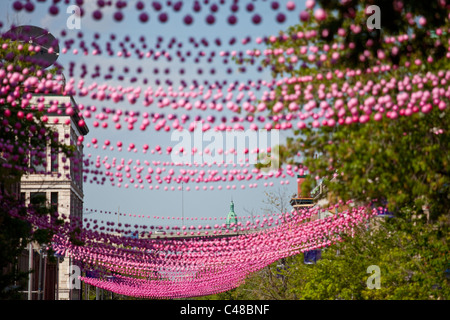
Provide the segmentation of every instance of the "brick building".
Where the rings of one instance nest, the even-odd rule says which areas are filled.
[[[82,219],[83,211],[83,163],[82,159],[83,153],[83,145],[78,138],[85,136],[89,130],[78,114],[78,107],[72,96],[47,94],[42,96],[36,96],[30,103],[43,103],[48,107],[58,105],[58,112],[48,114],[48,124],[58,135],[59,142],[75,147],[75,156],[67,160],[65,155],[49,148],[45,151],[46,161],[34,167],[35,173],[24,175],[21,180],[21,196],[26,205],[39,202],[45,202],[45,205],[57,208],[59,215],[63,215],[68,219],[75,217]],[[57,282],[54,294],[54,300],[74,300],[81,299],[81,289],[71,289],[67,282],[70,275],[69,269],[73,262],[67,257],[58,257],[58,262],[55,269]],[[74,111],[71,115],[66,114],[65,109],[69,105]],[[46,279],[55,277],[53,275],[44,273]],[[30,165],[33,166],[33,156],[31,156]],[[34,251],[38,252],[39,248],[34,245]],[[49,293],[47,298],[51,299],[53,294]],[[50,287],[54,286],[49,282]]]

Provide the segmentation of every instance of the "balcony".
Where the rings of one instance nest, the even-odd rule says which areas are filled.
[[[314,205],[314,199],[312,198],[291,198],[290,202],[291,206],[296,207],[310,207]]]

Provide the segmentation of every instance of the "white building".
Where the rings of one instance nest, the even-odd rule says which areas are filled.
[[[46,164],[34,166],[37,173],[24,175],[21,180],[21,196],[27,205],[37,198],[45,199],[47,205],[58,207],[58,213],[67,217],[79,217],[82,221],[83,209],[83,164],[82,160],[83,150],[83,144],[78,142],[78,138],[87,134],[89,130],[85,124],[80,122],[77,105],[72,96],[56,95],[49,94],[44,96],[37,96],[30,101],[31,105],[44,102],[45,106],[58,105],[58,112],[48,114],[48,126],[58,133],[58,142],[76,147],[76,155],[74,159],[66,159],[65,155],[47,148],[46,152]],[[68,283],[71,262],[68,257],[60,257],[58,262],[56,300],[74,300],[81,299],[81,289],[72,288]],[[66,108],[69,104],[75,112],[70,116],[66,114]],[[29,165],[33,165],[33,154]]]

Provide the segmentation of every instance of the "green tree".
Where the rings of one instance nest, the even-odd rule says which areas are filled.
[[[64,153],[68,158],[72,156],[73,147],[61,144],[56,133],[47,126],[44,116],[46,111],[32,108],[25,103],[36,88],[25,84],[27,77],[34,77],[39,81],[44,78],[51,79],[60,72],[56,67],[46,70],[28,61],[25,57],[34,54],[28,50],[29,45],[7,39],[1,38],[0,43],[0,54],[2,81],[0,96],[0,161],[0,245],[2,249],[0,253],[0,299],[13,299],[18,297],[16,293],[19,288],[13,285],[20,282],[28,277],[28,273],[19,273],[17,267],[17,257],[29,243],[35,241],[40,244],[49,244],[55,230],[38,228],[26,221],[27,215],[34,214],[52,217],[55,228],[64,222],[55,213],[54,208],[37,205],[25,207],[19,195],[14,193],[11,187],[20,182],[22,176],[29,173],[29,164],[33,168],[45,163],[46,157],[41,156],[47,147]],[[47,256],[52,257],[52,253],[50,249]]]
[[[402,300],[447,300],[450,296],[450,262],[448,258],[449,246],[449,218],[442,216],[434,223],[427,223],[425,219],[416,219],[411,223],[411,210],[396,218],[374,218],[371,222],[371,227],[362,226],[356,230],[354,236],[344,235],[344,240],[322,250],[322,258],[315,264],[304,264],[304,254],[299,254],[276,262],[249,276],[244,284],[233,290],[201,298],[205,299],[234,300]],[[371,266],[378,266],[380,279],[379,287],[369,287],[373,273],[367,270]]]
[[[343,235],[344,240],[323,250],[322,259],[313,265],[304,264],[302,254],[289,258],[285,281],[289,284],[287,288],[270,282],[267,271],[275,268],[278,262],[250,276],[246,283],[231,293],[233,297],[268,299],[282,296],[288,299],[448,299],[450,294],[448,253],[449,201],[449,125],[447,88],[449,77],[449,8],[445,1],[406,1],[394,0],[372,1],[339,1],[319,0],[315,8],[306,9],[301,16],[303,22],[265,41],[271,53],[265,56],[263,63],[282,84],[275,88],[275,94],[260,101],[268,107],[273,117],[273,127],[278,128],[285,116],[300,118],[298,129],[280,150],[280,162],[300,165],[310,172],[302,190],[307,197],[320,179],[327,188],[329,202],[353,200],[359,203],[386,206],[395,215],[385,221],[375,217],[368,226],[360,226],[353,236]],[[380,8],[381,29],[370,29],[367,24],[370,13],[365,8],[375,4]],[[380,267],[380,289],[369,289],[367,268],[373,265]]]
[[[305,11],[303,23],[290,27],[277,38],[267,39],[268,49],[277,54],[268,55],[262,62],[277,79],[303,79],[292,83],[285,81],[276,88],[272,99],[263,100],[275,118],[273,126],[277,127],[282,116],[296,116],[300,127],[280,150],[281,162],[302,165],[311,173],[303,190],[306,196],[315,187],[317,178],[323,179],[333,199],[354,200],[365,203],[373,201],[399,213],[403,205],[414,203],[414,208],[420,215],[424,211],[433,221],[440,215],[449,213],[449,155],[447,151],[449,139],[448,95],[444,94],[448,82],[449,70],[448,32],[449,24],[448,5],[443,1],[426,2],[420,1],[317,1],[324,10],[318,15],[319,6]],[[366,25],[370,15],[365,8],[375,4],[380,7],[381,29],[371,29]]]
[[[409,117],[401,117],[395,120],[387,119],[377,122],[340,127],[334,130],[327,127],[318,132],[308,131],[303,139],[299,139],[306,159],[304,163],[313,174],[328,178],[323,182],[335,196],[345,201],[352,199],[366,204],[372,200],[379,204],[387,204],[391,211],[398,215],[402,207],[412,205],[417,214],[426,213],[433,222],[440,215],[449,213],[449,163],[450,157],[446,147],[450,141],[447,129],[441,134],[434,134],[435,128],[446,128],[450,127],[449,118],[446,112],[436,109],[427,114],[415,114]],[[321,156],[316,159],[313,155],[320,149]],[[313,179],[309,179],[309,191],[314,184]]]
[[[275,98],[265,102],[274,115],[292,115],[291,103],[297,104],[303,113],[313,110],[318,117],[305,121],[281,149],[281,162],[301,164],[311,173],[303,187],[304,195],[309,195],[319,177],[326,186],[330,202],[352,199],[361,204],[386,205],[396,217],[369,229],[363,228],[354,236],[324,250],[322,259],[315,265],[302,265],[302,255],[296,256],[295,287],[293,291],[299,299],[447,299],[449,295],[448,270],[449,174],[448,96],[431,94],[440,90],[446,91],[449,65],[448,40],[449,17],[447,5],[442,1],[429,2],[417,1],[325,1],[317,1],[324,10],[314,19],[314,9],[307,9],[303,15],[305,22],[290,28],[276,39],[267,39],[270,50],[289,50],[299,61],[272,55],[262,62],[280,79],[303,78],[307,83],[285,83],[277,88]],[[368,265],[379,265],[382,276],[382,289],[369,290],[365,284],[368,276],[366,272]],[[364,9],[374,4],[380,7],[382,28],[371,30],[366,25],[368,15]]]
[[[450,295],[449,276],[450,262],[447,255],[449,248],[448,242],[449,238],[448,233],[449,221],[441,217],[438,222],[431,225],[418,220],[414,225],[408,219],[400,218],[391,218],[386,221],[374,221],[375,227],[369,229],[363,228],[359,229],[355,236],[345,240],[324,250],[321,260],[315,265],[304,265],[300,267],[295,279],[296,285],[293,290],[300,299],[353,299],[357,300],[374,299],[390,300],[411,299],[419,300],[438,299],[448,299]],[[367,272],[367,268],[372,265],[378,266],[380,270],[380,287],[371,289],[367,283],[372,274]]]

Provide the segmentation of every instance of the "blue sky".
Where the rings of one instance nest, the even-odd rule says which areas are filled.
[[[155,77],[164,82],[168,78],[176,84],[182,79],[190,85],[196,79],[199,83],[216,81],[241,82],[264,80],[271,81],[268,71],[258,72],[255,67],[248,69],[246,73],[228,75],[225,70],[229,67],[236,68],[231,61],[228,65],[224,65],[218,55],[221,50],[244,50],[256,48],[264,50],[264,46],[255,44],[256,37],[261,36],[274,35],[299,21],[298,15],[304,8],[304,1],[295,1],[296,9],[289,13],[285,8],[286,1],[278,1],[281,7],[277,10],[270,9],[271,1],[239,1],[238,22],[235,26],[228,25],[225,20],[230,14],[230,5],[234,2],[228,0],[222,5],[217,1],[210,1],[207,6],[203,5],[201,13],[193,13],[191,7],[192,1],[184,1],[183,10],[177,13],[166,6],[162,9],[169,13],[169,21],[163,24],[157,21],[156,13],[150,7],[150,1],[145,1],[147,10],[150,14],[150,21],[144,24],[139,21],[135,7],[136,1],[128,1],[128,7],[124,11],[125,19],[119,23],[113,21],[112,16],[116,9],[109,8],[103,11],[103,20],[95,21],[91,18],[92,12],[96,7],[96,1],[84,0],[85,16],[81,18],[81,30],[68,30],[66,22],[70,15],[66,11],[68,5],[61,1],[58,5],[60,12],[56,17],[48,14],[49,1],[42,3],[33,1],[36,7],[33,13],[15,12],[12,8],[13,1],[0,1],[2,32],[6,31],[11,24],[34,25],[48,29],[51,33],[60,38],[60,48],[64,47],[64,41],[70,38],[76,39],[81,31],[84,40],[89,47],[96,32],[101,38],[97,41],[104,49],[104,43],[110,40],[111,33],[117,36],[112,49],[117,52],[126,36],[130,37],[129,43],[139,44],[143,35],[148,50],[157,50],[158,37],[162,37],[161,50],[165,49],[172,38],[176,39],[176,44],[182,43],[181,52],[191,51],[194,57],[201,48],[208,58],[213,50],[216,54],[211,64],[203,59],[197,64],[188,59],[183,63],[176,59],[170,61],[132,58],[123,59],[106,55],[92,56],[74,55],[71,50],[78,47],[78,42],[65,54],[61,54],[58,62],[68,69],[71,61],[76,63],[74,79],[80,79],[80,67],[83,63],[87,65],[89,74],[85,79],[87,85],[94,82],[116,86],[146,86],[141,82],[144,77],[148,79],[148,84],[156,88]],[[149,190],[146,183],[143,190],[132,187],[127,189],[110,186],[108,181],[103,185],[89,182],[94,177],[88,174],[88,182],[84,185],[85,199],[84,207],[98,212],[85,215],[84,217],[106,221],[118,219],[116,215],[103,212],[116,212],[120,206],[120,212],[139,215],[165,217],[168,225],[167,217],[181,217],[183,211],[185,217],[225,217],[229,210],[230,200],[234,199],[236,215],[262,214],[266,197],[265,192],[278,192],[279,187],[289,196],[296,193],[296,178],[286,177],[283,181],[290,180],[287,187],[280,185],[281,179],[273,179],[274,187],[264,187],[260,181],[257,188],[249,188],[245,182],[246,188],[242,190],[239,181],[235,190],[227,190],[224,184],[222,190],[217,190],[217,183],[214,191],[183,191],[183,208],[182,207],[182,191]],[[95,128],[91,125],[94,119],[86,119],[91,132],[85,137],[88,143],[93,138],[103,141],[107,139],[114,143],[120,139],[126,147],[131,141],[139,146],[147,142],[151,148],[158,144],[163,147],[177,144],[170,139],[171,133],[156,132],[152,127],[142,133],[138,128],[133,131]],[[171,161],[166,155],[134,153],[114,151],[101,150],[102,142],[99,149],[85,148],[85,155],[91,154],[91,160],[100,157],[131,159]],[[147,108],[140,104],[130,105],[124,102],[117,104],[99,103],[87,97],[74,97],[79,104],[92,105],[144,112],[162,112],[153,105]],[[106,74],[109,67],[113,66],[115,70],[113,79],[107,81],[100,77],[93,80],[90,76],[94,71],[95,64],[100,66],[102,75]],[[217,21],[212,27],[203,22],[212,3],[218,3],[219,11],[215,14]],[[253,3],[255,7],[254,13],[259,13],[264,21],[257,27],[250,22],[251,15],[244,8],[249,3]],[[190,37],[208,40],[209,46],[205,47],[201,45],[197,48],[189,41]],[[188,27],[182,21],[182,17],[189,11],[194,18],[194,24]],[[275,15],[280,12],[286,13],[287,21],[281,25],[275,21]],[[117,78],[125,66],[131,70],[125,80],[120,82]],[[138,66],[143,69],[136,83],[130,83],[127,79],[136,74]],[[145,221],[122,217],[120,222],[140,223]],[[243,45],[239,42],[247,36],[251,37],[251,44]],[[199,114],[206,118],[207,113],[203,111],[199,113],[192,111],[190,117]],[[223,41],[220,48],[213,43],[217,37]],[[162,110],[166,113],[182,114],[180,110]],[[231,46],[227,43],[234,36],[238,43]],[[165,77],[160,74],[166,68],[170,68],[170,73]],[[183,76],[178,73],[181,67],[187,70]],[[206,71],[215,68],[216,72],[213,76]],[[200,76],[196,72],[199,67],[205,72]],[[170,52],[175,57],[176,45]],[[160,72],[156,75],[152,72],[156,67]],[[59,37],[64,29],[67,36]],[[151,219],[145,223],[152,224],[156,221]],[[193,190],[197,184],[188,184]],[[159,1],[165,6],[168,1]],[[282,132],[281,139],[288,133]],[[225,111],[223,115],[232,115]],[[179,184],[171,184],[177,188]]]

